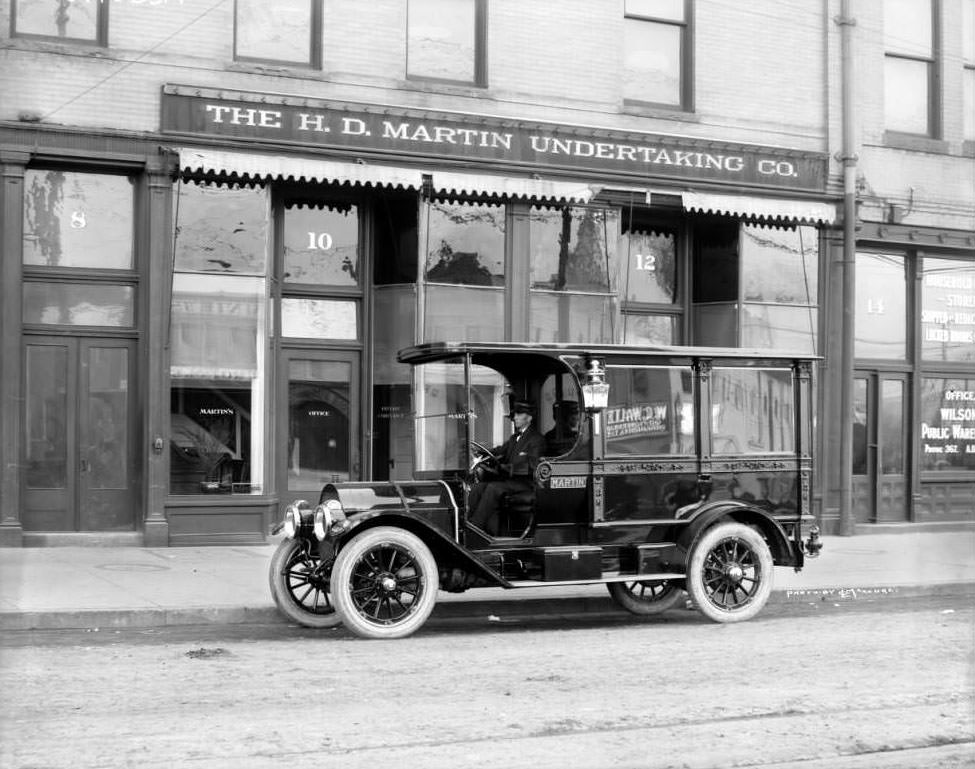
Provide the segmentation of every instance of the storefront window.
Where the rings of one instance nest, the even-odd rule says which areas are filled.
[[[223,186],[179,183],[176,206],[175,271],[250,275],[266,275],[270,213],[268,191],[261,187]]]
[[[904,257],[896,255],[860,253],[856,256],[855,350],[857,358],[904,360],[906,356],[906,278]]]
[[[531,340],[538,342],[613,342],[615,334],[615,302],[610,293],[610,270],[614,263],[619,231],[619,219],[616,210],[588,208],[546,208],[536,207],[531,210],[529,227],[531,270]]]
[[[25,207],[23,241],[23,264],[34,266],[109,269],[133,269],[134,195],[132,179],[126,176],[65,171],[28,169],[25,173]]]
[[[496,341],[504,338],[505,228],[505,210],[503,206],[495,205],[435,201],[428,204],[428,225],[425,270],[427,285],[425,289],[424,340],[464,339],[470,341]]]
[[[921,388],[920,427],[920,457],[921,469],[925,471],[948,472],[962,471],[975,473],[975,378],[935,377],[923,377]]]
[[[25,281],[23,285],[23,320],[24,324],[87,326],[102,326],[120,328],[132,328],[135,322],[134,297],[135,291],[132,286],[114,285],[109,284]]]
[[[269,208],[266,190],[259,188],[182,186],[176,217],[176,271],[173,277],[170,334],[171,419],[170,490],[172,494],[247,494],[263,492],[266,427],[264,418],[267,347],[267,237],[269,229]]]
[[[283,280],[290,283],[312,284],[318,286],[356,286],[360,285],[359,228],[358,208],[353,204],[320,205],[289,202],[284,208],[283,259]]]
[[[921,272],[921,349],[923,359],[927,361],[975,361],[975,262],[924,257]]]

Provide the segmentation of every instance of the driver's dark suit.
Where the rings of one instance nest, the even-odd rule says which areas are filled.
[[[530,423],[521,433],[515,433],[503,444],[492,451],[499,461],[506,477],[476,484],[469,497],[469,521],[485,531],[492,534],[496,532],[498,511],[502,497],[507,494],[525,491],[532,489],[534,473],[545,446],[545,439]]]

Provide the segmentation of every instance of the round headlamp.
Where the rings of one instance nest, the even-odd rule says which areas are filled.
[[[314,518],[314,532],[317,539],[324,540],[328,535],[330,530],[335,524],[340,523],[345,520],[345,515],[341,502],[337,499],[332,498],[327,500],[316,508]]]
[[[283,525],[285,537],[294,538],[300,530],[302,525],[302,507],[307,508],[308,503],[303,500],[297,500],[286,506]]]

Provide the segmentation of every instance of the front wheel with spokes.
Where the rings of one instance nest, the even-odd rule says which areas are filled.
[[[753,617],[763,608],[771,593],[773,577],[773,559],[768,545],[762,535],[752,527],[739,523],[721,523],[706,531],[694,547],[688,564],[686,585],[692,601],[701,613],[713,621],[727,623],[744,621]]]
[[[322,563],[310,544],[299,540],[287,539],[281,542],[273,554],[269,568],[269,586],[272,597],[278,610],[288,618],[302,626],[323,629],[337,626],[341,621],[335,610],[330,598],[329,565]]]
[[[357,535],[342,547],[337,556],[331,582],[335,605],[344,625],[355,634],[367,638],[399,638],[413,633],[426,621],[433,609],[438,588],[438,573],[436,561],[424,542],[408,531],[394,527],[376,527]]]

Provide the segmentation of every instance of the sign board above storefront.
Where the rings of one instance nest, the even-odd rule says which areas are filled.
[[[399,158],[445,159],[488,163],[494,169],[509,167],[625,176],[631,180],[664,179],[755,185],[786,190],[824,191],[827,171],[827,157],[821,154],[682,137],[444,113],[324,101],[276,95],[239,93],[167,84],[162,93],[161,130],[165,133],[257,141],[279,146],[287,144]]]

